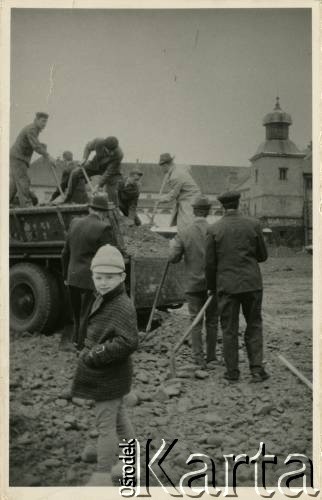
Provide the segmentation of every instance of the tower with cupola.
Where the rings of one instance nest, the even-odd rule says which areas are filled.
[[[281,109],[279,96],[277,97],[273,111],[265,115],[263,122],[265,129],[265,140],[259,146],[255,154],[250,158],[251,164],[251,173],[248,183],[249,189],[247,194],[249,214],[261,219],[266,226],[271,228],[278,241],[287,244],[302,244],[304,237],[303,219],[304,201],[304,158],[307,154],[299,150],[297,146],[289,139],[289,130],[292,123],[291,115]]]

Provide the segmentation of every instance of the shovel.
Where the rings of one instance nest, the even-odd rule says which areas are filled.
[[[49,164],[56,182],[58,189],[63,200],[64,196],[64,193],[61,187],[57,174],[56,170],[56,166],[54,162],[49,161]]]
[[[152,214],[151,215],[147,214],[150,220],[150,224],[152,224],[154,223],[154,219],[156,215],[158,208],[159,203],[160,201],[159,199],[163,193],[163,191],[164,189],[169,176],[169,173],[166,173],[163,179],[158,196],[158,198],[155,203]]]
[[[87,173],[84,167],[84,163],[86,162],[84,162],[80,164],[80,167],[83,174],[87,183],[89,186],[92,193],[93,195],[95,191],[93,186]]]
[[[196,326],[203,316],[204,313],[208,307],[213,297],[214,296],[210,295],[191,324],[190,325],[182,337],[177,343],[172,350],[170,357],[170,370],[171,378],[176,378],[175,359],[175,355],[176,353],[189,335],[194,327]]]
[[[295,375],[297,376],[299,380],[307,386],[307,387],[313,391],[313,384],[296,368],[283,356],[282,355],[278,355],[278,357],[283,364]]]
[[[157,291],[155,297],[150,315],[146,329],[146,333],[150,332],[151,328],[152,322],[159,298],[161,290],[165,280],[165,278],[167,274],[170,263],[168,260],[167,262],[163,272],[160,283],[157,289]]]

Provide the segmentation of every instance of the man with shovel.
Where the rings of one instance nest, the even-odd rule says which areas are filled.
[[[17,194],[20,207],[29,207],[33,206],[32,196],[30,190],[31,183],[28,171],[32,155],[35,152],[47,159],[54,164],[55,160],[51,157],[47,151],[47,146],[39,141],[38,137],[41,131],[46,127],[49,115],[43,112],[37,112],[34,119],[33,123],[28,125],[21,130],[10,150],[10,189],[9,200],[11,204]]]
[[[193,209],[194,219],[192,223],[182,230],[180,234],[170,241],[170,250],[169,261],[173,263],[179,262],[183,256],[184,258],[186,273],[186,295],[191,321],[195,318],[207,299],[207,287],[205,271],[206,236],[209,225],[206,219],[209,213],[211,204],[208,198],[204,196],[198,196],[193,203]],[[202,335],[203,317],[192,330],[192,349],[195,364],[200,368],[211,367],[215,364],[216,358],[216,347],[218,324],[218,319],[216,297],[214,293],[212,299],[207,308],[205,313],[206,333],[206,356],[207,366],[204,357],[202,343]]]
[[[170,226],[177,226],[179,232],[193,222],[193,213],[192,204],[196,196],[200,195],[200,190],[187,168],[183,166],[178,166],[174,164],[174,157],[167,153],[160,154],[159,165],[161,165],[166,176],[165,190],[169,191],[165,194],[162,194],[159,200],[159,204],[165,203],[174,202],[174,205],[171,216]]]
[[[134,167],[130,172],[127,178],[120,182],[118,187],[119,207],[121,211],[129,220],[131,225],[135,225],[137,226],[141,225],[141,221],[137,214],[137,207],[140,194],[140,180],[143,174],[139,167]]]
[[[84,149],[83,162],[86,172],[89,177],[96,175],[100,175],[101,177],[98,184],[98,189],[105,187],[110,202],[112,202],[118,207],[118,187],[119,183],[122,179],[121,168],[121,162],[123,158],[123,153],[119,145],[119,141],[115,136],[110,136],[106,138],[96,138],[89,142]],[[93,159],[89,161],[88,159],[91,152],[95,152]]]

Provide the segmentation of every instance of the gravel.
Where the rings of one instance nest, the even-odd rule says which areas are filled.
[[[207,453],[218,465],[218,478],[223,477],[222,457],[224,452],[256,454],[261,440],[266,443],[268,452],[277,454],[279,467],[268,469],[267,484],[276,484],[276,474],[289,453],[304,453],[312,458],[312,393],[279,362],[277,355],[281,353],[308,378],[312,380],[312,305],[310,301],[312,284],[311,257],[305,254],[284,258],[272,258],[262,266],[264,278],[264,343],[266,368],[272,377],[263,384],[251,384],[247,361],[240,364],[241,378],[239,383],[231,385],[223,377],[225,368],[221,362],[212,370],[205,370],[206,378],[196,378],[191,359],[191,347],[183,345],[176,359],[177,378],[173,381],[168,374],[168,357],[174,344],[179,340],[189,322],[184,310],[175,310],[170,313],[161,312],[162,324],[151,337],[142,341],[137,352],[133,355],[134,373],[132,392],[128,397],[128,411],[143,449],[148,437],[153,439],[151,449],[158,449],[162,438],[170,444],[174,438],[179,440],[165,461],[171,477],[178,478],[188,471],[186,461],[191,453]],[[10,486],[80,486],[85,484],[96,464],[81,461],[81,454],[89,440],[95,446],[97,434],[92,402],[82,402],[81,406],[69,400],[66,391],[70,385],[77,361],[75,354],[58,351],[61,331],[49,336],[24,336],[12,334],[10,342],[10,365],[11,389],[10,412]],[[244,486],[253,484],[253,480],[245,467],[240,481]],[[242,335],[240,336],[240,352],[246,353]],[[222,344],[219,343],[218,358],[221,359]],[[241,333],[246,328],[241,321]],[[288,265],[293,272],[285,270]]]

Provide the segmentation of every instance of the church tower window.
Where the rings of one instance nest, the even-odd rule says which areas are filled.
[[[287,174],[288,168],[282,167],[280,168],[279,169],[279,180],[285,181],[286,179],[287,181]]]

